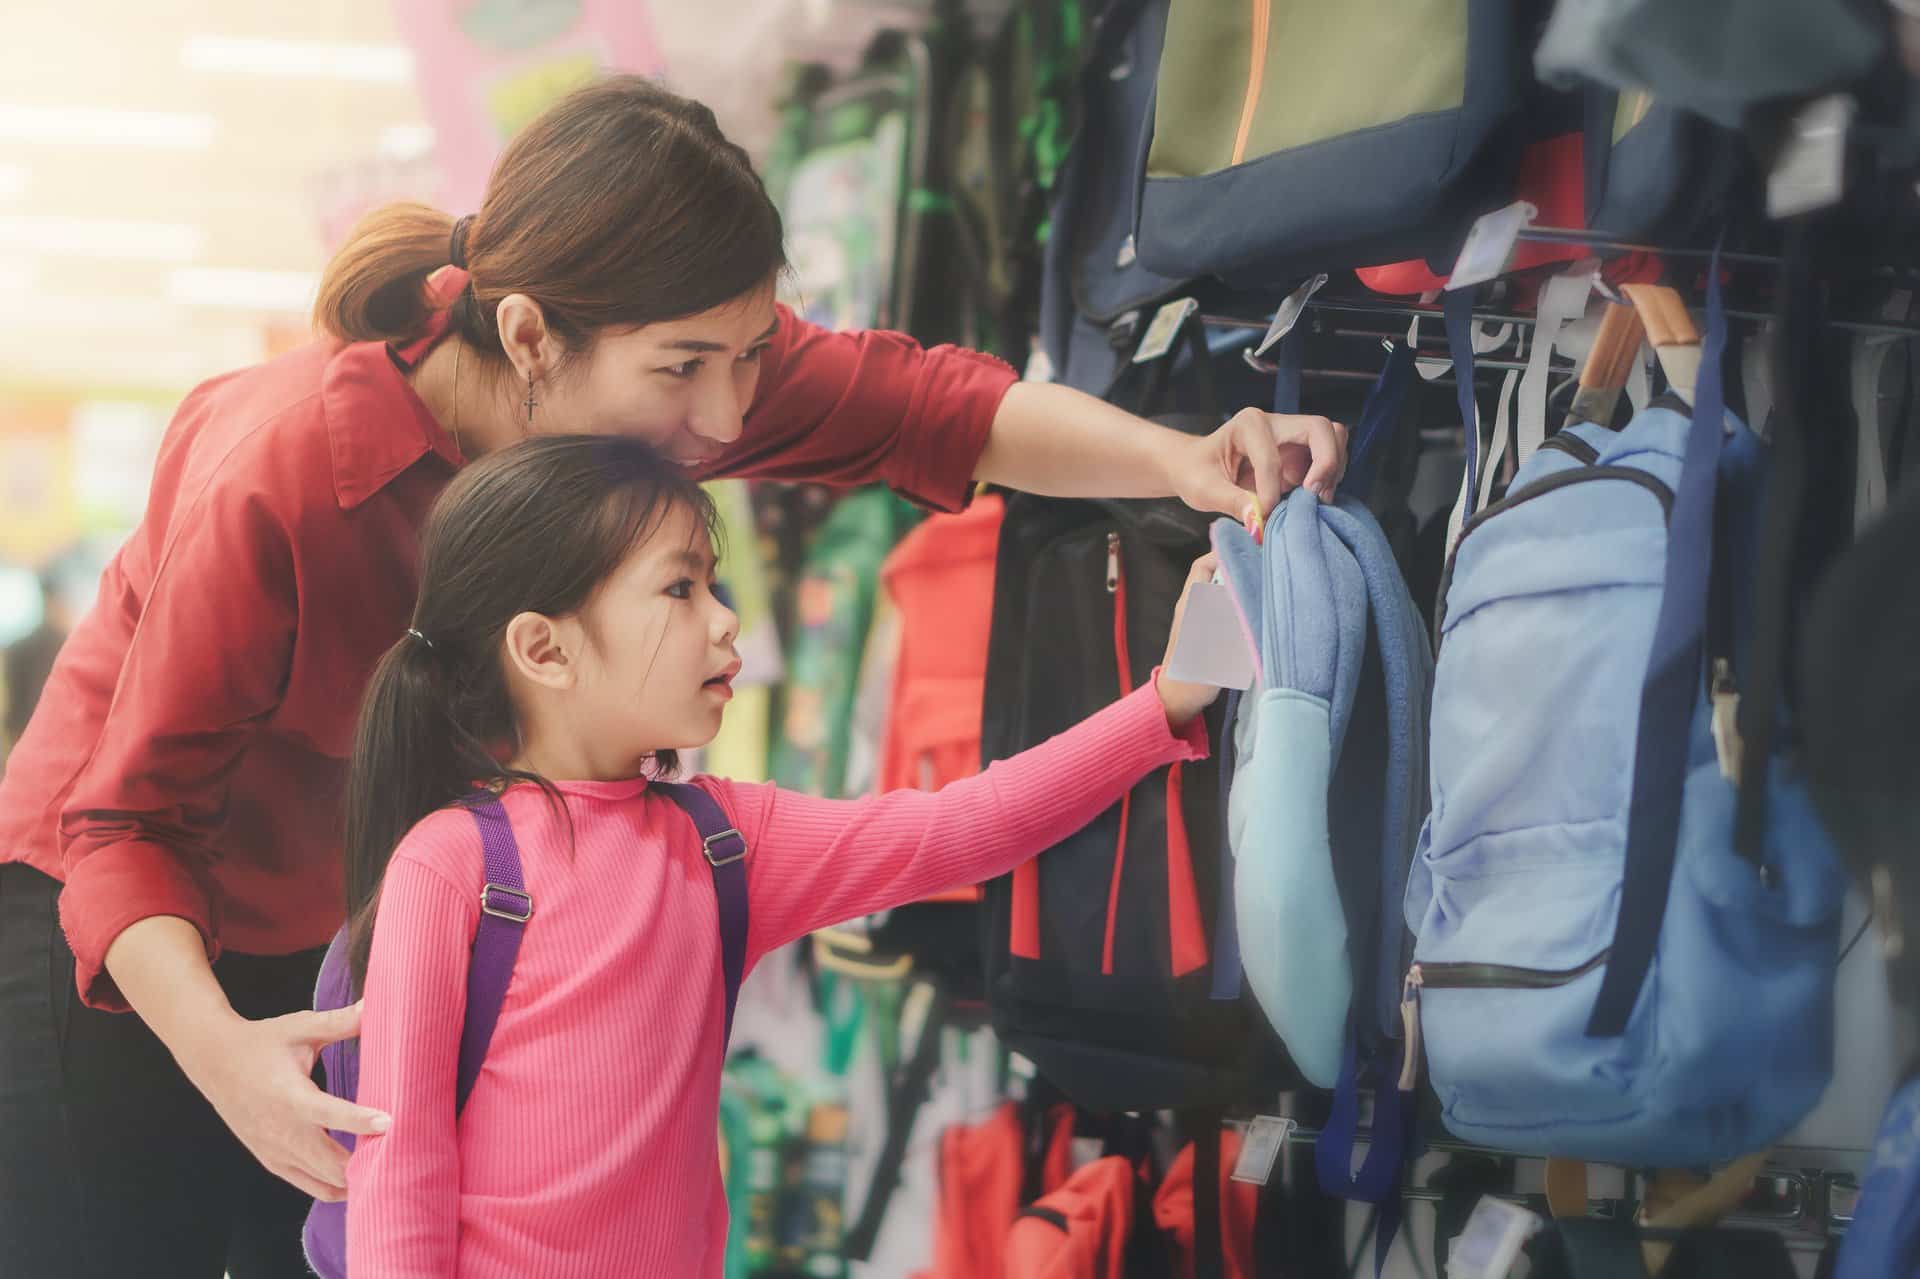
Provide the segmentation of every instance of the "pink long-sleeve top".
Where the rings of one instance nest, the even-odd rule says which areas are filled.
[[[487,1057],[464,1112],[455,1121],[454,1092],[466,973],[484,875],[478,829],[466,813],[445,810],[422,821],[397,847],[385,880],[365,990],[359,1100],[394,1116],[388,1134],[361,1138],[349,1166],[349,1273],[365,1276],[712,1276],[721,1274],[728,1215],[716,1146],[724,1010],[714,887],[692,824],[670,801],[637,781],[559,783],[574,830],[536,787],[515,786],[503,796],[535,904]],[[825,801],[770,787],[699,778],[746,837],[751,918],[747,963],[826,925],[1003,873],[1085,825],[1157,766],[1206,755],[1204,728],[1171,733],[1152,682],[1057,738],[934,793],[903,791],[856,801]]]

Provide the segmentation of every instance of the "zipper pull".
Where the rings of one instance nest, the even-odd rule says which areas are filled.
[[[1405,980],[1401,1010],[1405,1051],[1398,1087],[1400,1091],[1411,1092],[1417,1083],[1418,1067],[1422,1049],[1419,1010],[1419,997],[1423,982],[1423,974],[1420,965],[1416,963],[1410,967]]]
[[[1720,771],[1725,779],[1737,784],[1741,773],[1744,744],[1737,727],[1737,718],[1740,694],[1732,673],[1730,661],[1725,658],[1714,658],[1712,665],[1712,678],[1710,692],[1712,705],[1711,726]]]
[[[1116,531],[1110,531],[1107,536],[1107,556],[1106,589],[1109,594],[1116,594],[1119,588],[1120,574],[1120,534]]]

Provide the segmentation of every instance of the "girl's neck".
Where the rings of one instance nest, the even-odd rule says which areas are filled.
[[[410,384],[437,422],[453,436],[464,458],[471,461],[523,438],[526,433],[520,406],[503,393],[504,382],[494,364],[486,360],[458,335],[450,335],[435,345],[407,376]]]
[[[645,776],[647,758],[635,759],[623,751],[613,757],[596,751],[589,745],[577,742],[557,741],[553,736],[523,737],[520,750],[508,761],[509,768],[531,773],[555,782],[622,782]]]

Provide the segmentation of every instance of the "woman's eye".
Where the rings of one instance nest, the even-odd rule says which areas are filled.
[[[667,593],[674,598],[682,600],[690,599],[695,585],[692,579],[681,579],[670,586]]]
[[[693,377],[704,365],[704,361],[700,359],[693,359],[663,370],[675,378],[685,379]]]
[[[739,357],[739,363],[756,363],[765,354],[767,347],[763,345],[754,348],[746,352]]]

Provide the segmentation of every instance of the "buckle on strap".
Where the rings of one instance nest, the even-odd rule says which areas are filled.
[[[484,914],[524,924],[530,919],[533,913],[533,900],[530,893],[504,885],[490,882],[483,887],[479,900]],[[519,905],[520,909],[516,911],[511,905],[507,907],[496,906],[492,901],[495,893],[505,895]]]
[[[743,835],[735,828],[729,828],[703,838],[703,852],[711,866],[717,869],[742,860],[747,854],[747,847]],[[715,856],[715,844],[730,839],[737,841],[737,850],[728,855]]]

